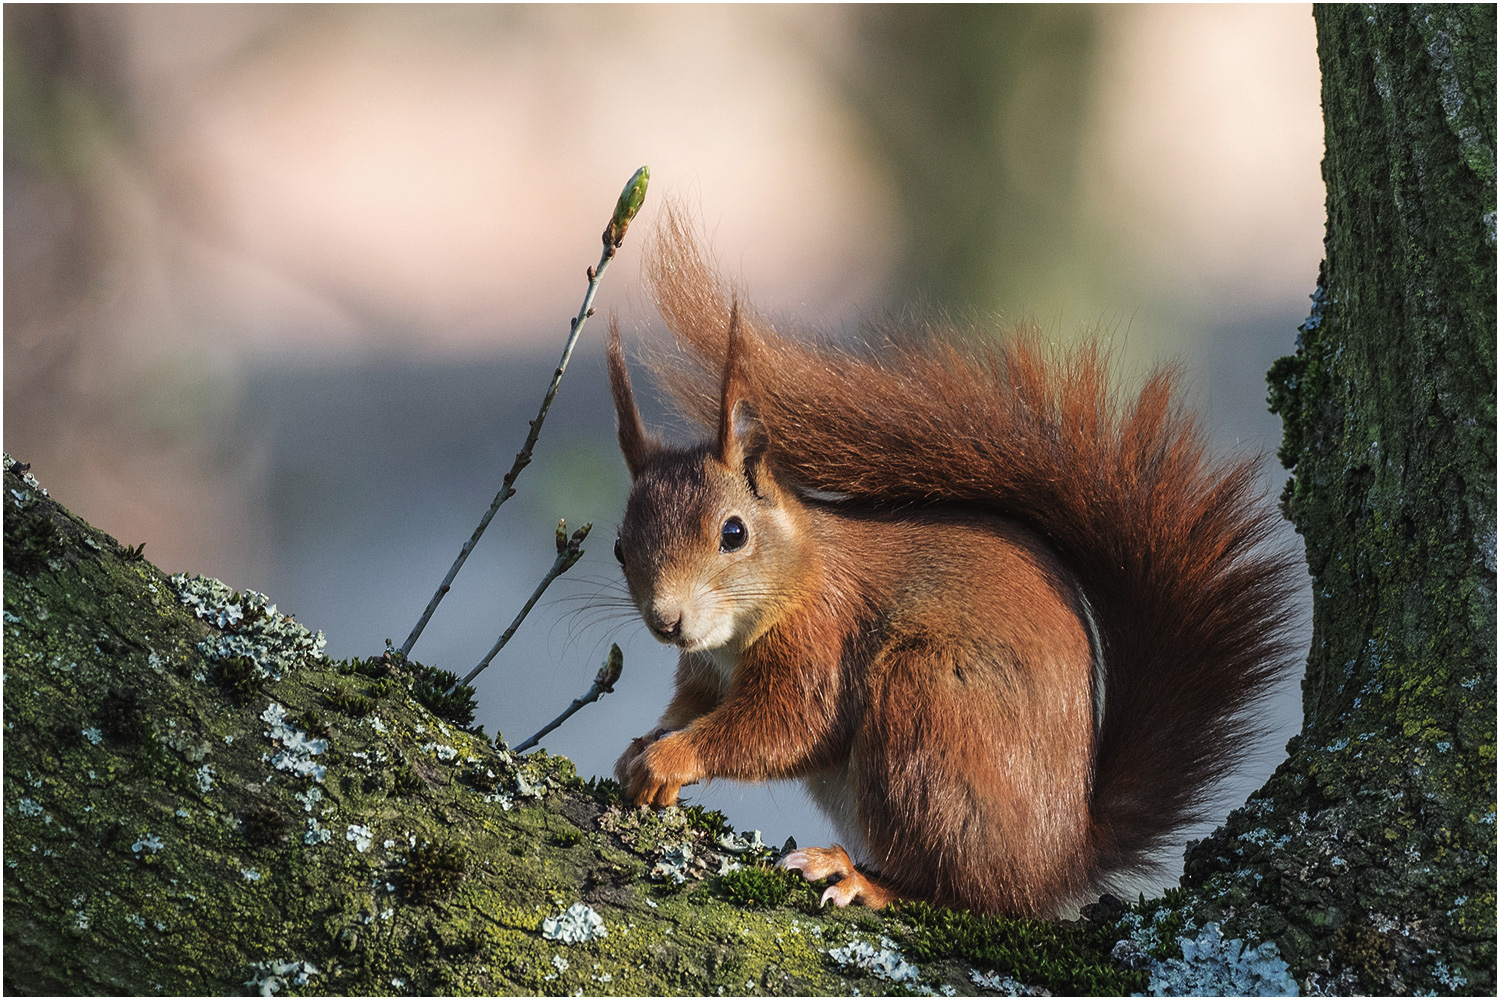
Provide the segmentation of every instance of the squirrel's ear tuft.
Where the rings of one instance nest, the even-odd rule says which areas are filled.
[[[634,399],[616,317],[611,316],[608,346],[608,365],[610,384],[616,412],[618,442],[632,479],[636,478],[658,445],[646,432]]]
[[[746,375],[748,362],[748,346],[742,328],[738,300],[732,302],[728,336],[728,345],[723,379],[718,440],[718,454],[721,461],[732,469],[748,468],[749,464],[760,456],[767,444],[767,435],[758,413]]]

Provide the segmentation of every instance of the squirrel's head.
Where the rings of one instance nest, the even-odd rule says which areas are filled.
[[[788,585],[808,552],[803,510],[791,492],[778,483],[770,462],[770,444],[743,375],[746,350],[736,307],[731,316],[717,440],[685,449],[665,445],[646,433],[633,397],[617,328],[611,330],[609,349],[610,382],[617,413],[619,443],[633,482],[615,549],[634,601],[654,637],[692,652],[748,644],[771,626],[789,601]]]

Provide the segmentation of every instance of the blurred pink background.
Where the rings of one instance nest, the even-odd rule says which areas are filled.
[[[1111,341],[1128,373],[1161,359],[1181,359],[1219,441],[1274,452],[1280,424],[1264,411],[1264,369],[1292,347],[1322,253],[1321,119],[1313,26],[1307,6],[987,8],[783,7],[5,6],[4,445],[67,505],[161,565],[260,590],[327,636],[333,656],[367,655],[402,639],[494,492],[537,407],[618,189],[641,163],[653,170],[647,203],[595,303],[620,314],[630,337],[655,327],[638,271],[640,239],[669,197],[696,213],[724,269],[766,313],[800,326],[854,327],[864,315],[937,308],[1005,323],[1031,317],[1061,341],[1096,332]],[[620,593],[610,548],[627,481],[613,448],[598,321],[589,327],[519,494],[501,513],[413,654],[462,674],[483,654],[549,563],[555,520],[596,523],[588,552],[480,680],[480,723],[518,742],[585,689],[611,639],[627,649],[620,689],[545,741],[589,773],[605,773],[628,739],[651,726],[668,693],[671,655],[597,596]],[[771,839],[823,840],[828,831],[792,784],[764,790],[720,782],[697,797]],[[1239,799],[1269,773],[1300,719],[1295,685],[1288,685],[1258,761],[1234,793]],[[1285,478],[1271,460],[1268,490]]]

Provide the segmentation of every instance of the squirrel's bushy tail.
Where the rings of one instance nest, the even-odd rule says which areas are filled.
[[[1101,888],[1119,877],[1150,870],[1175,831],[1199,819],[1214,784],[1242,760],[1249,744],[1251,704],[1293,664],[1288,637],[1294,558],[1267,545],[1278,518],[1258,485],[1258,458],[1214,462],[1196,418],[1174,399],[1175,372],[1159,369],[1129,401],[1111,387],[1105,358],[1096,346],[1060,353],[1025,335],[983,346],[938,336],[919,346],[896,344],[866,353],[787,340],[747,314],[747,375],[780,470],[808,488],[894,505],[954,502],[985,507],[1027,523],[1049,540],[1077,576],[1095,615],[1104,662],[1105,705],[1096,746],[1088,882]],[[716,419],[730,305],[681,217],[670,212],[658,232],[648,271],[663,315],[684,351],[651,359],[657,377],[683,412],[712,429]]]

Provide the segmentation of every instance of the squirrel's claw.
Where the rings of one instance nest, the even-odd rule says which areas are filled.
[[[686,739],[675,733],[662,734],[658,731],[635,740],[617,765],[616,771],[621,780],[625,796],[636,805],[663,809],[676,803],[682,786],[696,782],[701,776],[696,753]]]
[[[822,894],[820,898],[820,907],[831,901],[839,908],[843,908],[854,902],[858,891],[850,885],[852,880],[846,879],[828,887]]]
[[[898,897],[894,892],[857,870],[843,847],[835,846],[830,848],[804,848],[791,852],[782,858],[778,865],[798,872],[808,881],[819,881],[828,878],[838,878],[837,882],[825,889],[820,898],[820,906],[831,902],[841,908],[857,902],[873,909],[882,908]]]
[[[793,851],[784,856],[779,863],[780,867],[796,870],[808,881],[819,881],[831,877],[846,878],[857,871],[848,855],[842,847],[836,846],[831,848],[804,848]]]
[[[614,774],[616,779],[623,788],[629,791],[632,781],[632,773],[635,762],[643,751],[664,732],[659,729],[653,732],[634,739],[616,762],[614,768]]]
[[[647,801],[642,802],[657,809],[663,809],[675,804],[678,799],[681,785],[675,784],[665,784],[658,787],[653,793],[643,796]]]

